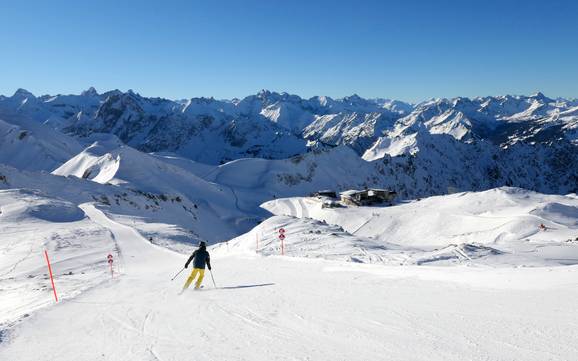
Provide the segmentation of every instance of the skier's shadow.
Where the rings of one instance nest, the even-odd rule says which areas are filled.
[[[217,288],[219,289],[225,290],[240,289],[250,288],[261,287],[272,286],[276,284],[274,283],[266,283],[262,284],[244,285],[231,286],[221,287]]]

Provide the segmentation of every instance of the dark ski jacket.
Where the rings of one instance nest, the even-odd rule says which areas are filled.
[[[188,260],[185,265],[185,268],[187,268],[190,262],[193,261],[193,266],[194,268],[205,269],[205,264],[207,265],[209,270],[211,270],[210,257],[209,253],[208,252],[205,247],[202,247],[193,252],[193,253]]]

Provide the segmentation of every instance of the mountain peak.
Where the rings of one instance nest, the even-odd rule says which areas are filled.
[[[344,100],[353,101],[358,101],[363,99],[357,94],[355,93],[350,96],[345,97],[343,98]]]
[[[81,93],[82,96],[97,96],[99,95],[95,88],[91,86],[90,88],[86,90]]]
[[[546,97],[543,93],[538,91],[530,96],[530,98],[542,101],[548,102],[552,101],[550,98]]]
[[[258,97],[260,98],[264,98],[269,96],[274,93],[270,91],[265,89],[261,89],[257,94]]]
[[[25,89],[21,88],[20,88],[16,90],[13,96],[14,97],[31,97],[35,98],[35,96],[30,92]]]
[[[280,93],[279,92],[262,89],[257,95],[258,98],[263,99],[278,99],[285,98],[289,96],[288,94],[284,92]]]

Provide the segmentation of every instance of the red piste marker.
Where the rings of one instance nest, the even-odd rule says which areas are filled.
[[[56,302],[58,302],[58,299],[57,294],[55,288],[52,271],[50,262],[49,260],[47,251],[45,249],[45,256],[48,267],[50,277],[54,295],[55,301]]]
[[[278,238],[279,236],[279,238],[281,242],[281,254],[284,255],[284,242],[285,236],[284,232],[280,232]]]
[[[111,278],[113,278],[113,256],[110,254],[109,253],[107,257],[108,260],[109,266],[110,264]]]

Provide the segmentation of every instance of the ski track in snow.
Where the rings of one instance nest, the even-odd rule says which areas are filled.
[[[574,304],[578,295],[577,268],[485,270],[483,275],[476,270],[458,273],[467,281],[462,283],[451,280],[457,268],[399,267],[358,265],[280,257],[262,257],[246,254],[227,255],[216,252],[213,258],[215,280],[222,289],[213,289],[207,271],[204,290],[177,294],[187,276],[186,271],[172,283],[169,278],[184,264],[187,257],[150,244],[131,227],[115,223],[90,204],[83,204],[82,208],[93,221],[111,231],[123,256],[122,275],[77,297],[35,314],[13,330],[8,340],[0,345],[0,359],[13,360],[194,360],[377,360],[569,360],[578,358],[578,311]],[[434,272],[439,278],[422,278]],[[532,288],[526,288],[522,282],[532,282]],[[516,283],[518,287],[508,288],[508,283]],[[506,286],[494,288],[496,281]]]

